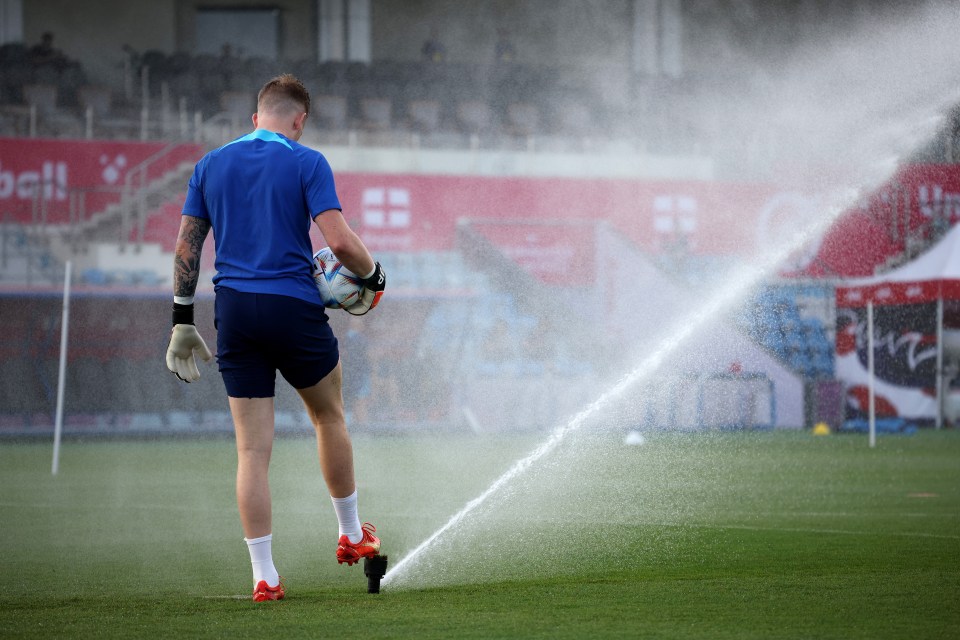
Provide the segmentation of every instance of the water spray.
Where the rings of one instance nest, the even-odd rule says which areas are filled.
[[[939,115],[946,104],[939,99],[956,100],[955,82],[941,82],[914,72],[915,67],[939,69],[941,80],[952,79],[954,66],[940,46],[917,52],[924,42],[949,42],[932,34],[947,34],[956,18],[943,19],[921,14],[911,30],[900,22],[886,31],[876,30],[867,33],[870,45],[863,51],[852,52],[846,42],[828,51],[840,72],[827,73],[831,66],[823,61],[825,48],[817,41],[810,45],[804,67],[781,70],[782,77],[798,76],[801,82],[766,92],[770,102],[759,106],[761,113],[781,121],[781,129],[791,133],[782,143],[801,164],[783,169],[794,174],[810,166],[810,160],[822,160],[812,168],[833,167],[828,176],[806,176],[820,187],[857,184],[860,188],[831,194],[831,203],[818,220],[797,221],[806,224],[791,237],[727,278],[731,284],[704,301],[701,309],[682,318],[630,372],[564,424],[557,425],[540,445],[515,463],[480,494],[468,502],[443,525],[403,557],[383,579],[384,584],[400,581],[427,556],[440,539],[555,449],[625,391],[656,373],[670,356],[708,323],[717,322],[730,308],[807,241],[821,235],[861,194],[871,192],[893,173],[898,159],[917,148],[941,119]],[[904,69],[895,62],[906,58],[933,62]],[[797,109],[800,99],[815,107],[808,114]],[[846,98],[851,108],[836,107],[838,98]],[[864,69],[876,70],[879,78],[861,73]],[[860,83],[851,82],[855,71],[861,71]],[[838,63],[848,59],[856,69]],[[730,104],[735,110],[752,105]],[[815,106],[830,104],[829,111]]]
[[[737,286],[727,287],[707,302],[704,307],[679,321],[677,328],[661,341],[657,349],[643,359],[638,366],[624,376],[612,387],[575,415],[566,423],[555,427],[545,441],[525,457],[517,461],[482,493],[470,501],[443,525],[400,560],[384,579],[384,583],[392,582],[405,574],[409,569],[442,535],[456,526],[475,510],[501,491],[506,486],[555,449],[568,435],[579,430],[592,417],[636,384],[657,372],[669,356],[707,324],[715,321],[734,303],[755,287],[767,273],[816,234],[821,233],[846,207],[835,206],[829,215],[809,226],[804,233],[798,233],[793,240],[772,253],[760,266],[744,267]]]

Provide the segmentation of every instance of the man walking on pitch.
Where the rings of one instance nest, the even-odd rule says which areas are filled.
[[[209,361],[212,356],[194,325],[193,308],[203,242],[212,228],[216,249],[215,316],[218,366],[226,388],[235,429],[238,460],[236,487],[240,518],[252,563],[255,601],[283,599],[284,589],[272,558],[272,516],[268,474],[274,431],[274,395],[276,370],[298,391],[316,431],[320,464],[339,522],[337,561],[349,565],[379,552],[380,543],[371,524],[360,525],[351,441],[345,424],[338,346],[311,274],[312,252],[309,230],[311,218],[336,256],[352,272],[364,275],[361,299],[347,310],[359,316],[376,306],[386,285],[383,270],[343,219],[331,169],[323,155],[298,143],[310,109],[310,94],[296,77],[286,74],[268,81],[258,94],[257,112],[253,116],[254,131],[207,154],[198,162],[189,184],[175,251],[173,329],[166,357],[168,368],[186,383],[200,379],[194,353]]]

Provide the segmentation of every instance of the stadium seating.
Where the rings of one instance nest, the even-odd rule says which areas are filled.
[[[507,131],[513,135],[522,136],[530,136],[539,132],[540,120],[540,114],[539,110],[535,105],[525,102],[515,102],[508,105],[507,110]]]
[[[489,133],[494,123],[494,116],[489,104],[481,100],[472,99],[461,101],[457,106],[456,116],[459,124],[464,133],[473,135],[477,135]]]
[[[343,130],[347,128],[348,120],[347,101],[345,97],[338,95],[327,94],[323,93],[312,98],[315,118],[320,127],[333,130]]]
[[[55,113],[57,109],[57,100],[58,88],[56,84],[44,83],[31,83],[22,85],[22,91],[24,102],[28,105],[36,108],[41,115],[49,115]]]
[[[408,125],[413,131],[429,133],[437,131],[440,127],[441,119],[441,103],[436,100],[424,100],[416,99],[409,102],[407,106]]]
[[[392,100],[384,97],[366,97],[360,99],[360,126],[365,129],[379,131],[383,131],[389,129],[392,125]]]
[[[92,136],[96,138],[181,136],[183,131],[156,123],[178,107],[206,122],[214,118],[237,121],[232,100],[225,104],[222,97],[236,92],[253,94],[266,78],[283,71],[293,71],[305,81],[317,100],[315,121],[326,131],[343,132],[355,128],[408,135],[342,137],[356,144],[421,144],[427,132],[436,146],[463,146],[465,140],[506,149],[517,148],[517,139],[537,135],[537,144],[527,147],[563,150],[605,149],[610,146],[676,155],[711,146],[718,134],[710,124],[692,116],[688,107],[711,97],[714,85],[736,81],[744,94],[765,89],[753,79],[688,75],[678,78],[631,73],[619,99],[597,93],[595,78],[572,76],[551,65],[516,61],[507,66],[464,62],[429,63],[407,60],[378,60],[368,63],[303,59],[279,60],[148,50],[140,53],[128,48],[129,76],[91,86],[82,67],[70,59],[59,65],[32,65],[26,45],[9,43],[0,47],[0,135],[41,135],[59,137],[83,135],[87,108],[93,108]],[[32,131],[24,110],[32,104],[45,113]],[[138,125],[142,106],[153,120],[142,132]],[[947,133],[942,149],[955,148],[957,133]],[[142,105],[139,81],[146,79],[148,102]],[[102,84],[128,88],[106,95]],[[726,140],[732,151],[749,141]],[[332,96],[325,106],[323,96]]]
[[[90,109],[95,117],[100,118],[110,115],[112,108],[112,99],[111,90],[107,87],[100,85],[82,85],[78,90],[78,100],[81,110],[85,112]]]
[[[383,60],[368,64],[355,62],[276,61],[149,50],[131,57],[131,85],[146,79],[152,117],[159,118],[162,111],[184,105],[189,112],[199,111],[204,121],[218,117],[237,126],[246,126],[250,100],[264,79],[281,71],[294,71],[308,84],[314,95],[314,121],[323,129],[342,133],[352,128],[380,132],[388,131],[438,135],[434,142],[462,145],[466,136],[483,136],[487,142],[511,148],[513,138],[543,134],[576,138],[597,135],[597,110],[582,103],[582,97],[590,92],[567,79],[561,91],[551,69],[518,64],[502,69],[479,63],[426,64],[412,61]],[[135,87],[132,96],[120,95],[101,85],[88,84],[78,64],[59,70],[47,69],[31,70],[24,46],[5,45],[0,51],[0,106],[37,106],[44,135],[79,136],[88,108],[93,112],[93,137],[138,136],[141,92]],[[26,135],[22,122],[4,124],[9,118],[0,118],[0,134]],[[559,94],[579,97],[556,102]],[[115,120],[126,119],[128,126],[121,128]],[[164,130],[154,123],[149,133]]]
[[[744,305],[737,320],[742,329],[757,342],[799,374],[809,379],[830,378],[834,368],[833,344],[821,319],[803,314],[797,300],[798,290],[787,287],[769,287],[760,292],[751,304]]]

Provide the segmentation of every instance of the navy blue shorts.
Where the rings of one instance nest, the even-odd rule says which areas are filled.
[[[289,296],[240,292],[224,287],[218,287],[215,298],[215,326],[217,330],[217,361],[228,395],[237,398],[274,397],[276,370],[296,389],[303,389],[314,385],[333,370],[339,361],[338,343],[328,322],[324,307]]]

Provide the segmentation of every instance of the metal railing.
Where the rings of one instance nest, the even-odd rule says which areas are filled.
[[[151,178],[151,171],[157,163],[166,160],[169,155],[180,148],[180,143],[170,143],[126,172],[122,189],[121,202],[121,216],[119,232],[119,242],[126,242],[129,238],[133,223],[137,226],[135,240],[137,244],[142,243],[147,215],[149,211],[148,203],[151,187],[155,180],[161,180],[162,176]]]

